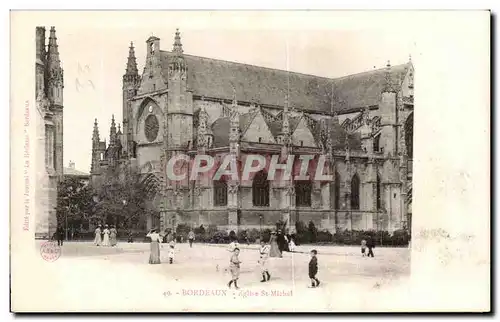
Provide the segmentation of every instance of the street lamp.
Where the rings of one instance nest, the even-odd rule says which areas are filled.
[[[68,213],[70,210],[70,206],[68,203],[67,210],[65,213],[65,239],[67,242],[68,238]],[[70,199],[66,196],[63,198],[66,200]]]
[[[94,217],[95,219],[96,212],[96,208],[99,202],[99,197],[97,195],[93,195],[92,198],[94,202],[93,213],[94,211]],[[91,220],[89,218],[89,229],[91,225]],[[99,224],[98,222],[97,224]]]
[[[259,214],[260,231],[260,238],[262,241],[262,218],[263,220],[262,214]]]

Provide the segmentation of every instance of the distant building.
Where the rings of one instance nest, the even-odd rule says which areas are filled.
[[[35,91],[36,97],[36,154],[35,217],[35,238],[48,238],[54,233],[57,227],[56,213],[55,208],[57,204],[57,184],[63,177],[63,72],[59,55],[55,28],[51,26],[48,45],[46,45],[45,27],[36,27],[36,87]]]
[[[74,161],[69,161],[69,166],[64,168],[64,178],[71,178],[71,177],[80,179],[82,181],[86,184],[88,184],[90,179],[90,174],[86,173],[82,171],[76,170]]]

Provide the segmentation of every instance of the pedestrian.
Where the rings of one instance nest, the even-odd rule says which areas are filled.
[[[290,236],[289,246],[289,250],[290,252],[294,252],[296,245],[292,236]]]
[[[112,225],[110,230],[109,231],[110,245],[112,246],[116,246],[117,244],[117,231],[114,225]]]
[[[129,229],[127,229],[127,234],[128,238],[127,239],[127,243],[133,243],[133,234],[131,230]]]
[[[192,229],[188,234],[188,237],[190,248],[192,248],[192,245],[195,239],[195,235]]]
[[[368,237],[367,243],[366,245],[368,249],[368,253],[367,256],[370,257],[374,257],[373,248],[375,248],[375,244],[372,238],[370,237]]]
[[[365,239],[362,239],[361,244],[361,251],[362,257],[363,257],[367,256],[365,254],[367,243]]]
[[[99,224],[97,228],[95,230],[95,236],[94,243],[96,246],[100,246],[102,242],[101,235],[101,225]]]
[[[169,244],[169,251],[168,255],[169,261],[170,264],[174,264],[173,263],[175,252],[175,242],[173,241],[172,240]]]
[[[286,242],[283,234],[281,230],[278,230],[277,237],[277,243],[280,253],[283,253],[284,249],[285,251],[285,246],[284,246]]]
[[[160,245],[161,236],[157,233],[156,229],[151,229],[146,236],[150,238],[151,240],[150,247],[150,251],[149,264],[159,264],[161,263],[160,258],[160,248],[159,243]]]
[[[237,281],[239,277],[240,271],[240,265],[241,263],[238,256],[240,251],[239,248],[235,248],[233,252],[232,253],[230,260],[230,273],[231,271],[232,278],[228,284],[228,287],[231,288],[232,283],[234,283],[235,289],[239,289],[238,284],[237,286]]]
[[[268,262],[270,250],[270,246],[267,242],[263,241],[261,241],[260,253],[260,257],[259,262],[261,268],[262,278],[261,282],[265,282],[270,280],[270,275],[268,271]]]
[[[103,232],[103,237],[102,246],[110,246],[110,231],[107,224],[106,224],[104,229]]]
[[[317,251],[314,249],[310,251],[311,259],[309,263],[309,277],[311,281],[311,287],[314,288],[318,286],[319,286],[320,282],[316,277],[316,276],[318,272],[317,255]]]
[[[58,246],[62,246],[63,245],[64,235],[64,231],[62,227],[60,226],[58,226],[56,230],[56,237],[58,245]]]
[[[228,250],[230,252],[235,252],[233,251],[237,248],[239,248],[239,244],[235,238],[233,236],[230,245],[229,243]]]
[[[277,257],[281,258],[282,256],[282,254],[279,249],[276,238],[276,232],[272,232],[271,234],[270,241],[270,257]]]

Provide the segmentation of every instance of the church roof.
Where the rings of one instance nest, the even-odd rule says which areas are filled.
[[[219,118],[212,123],[211,130],[213,134],[214,138],[213,147],[224,147],[229,146],[229,139],[230,121],[230,117],[223,117]],[[240,134],[243,135],[248,128],[258,111],[252,111],[247,113],[239,115],[239,122]]]
[[[184,54],[188,68],[188,85],[195,95],[225,99],[233,99],[233,85],[236,90],[236,96],[239,101],[249,102],[254,101],[266,105],[283,106],[286,93],[288,92],[290,105],[299,110],[314,112],[331,113],[332,86],[334,92],[333,97],[335,109],[339,112],[346,109],[376,105],[379,103],[385,79],[385,68],[334,79],[262,67],[240,63],[208,58]],[[395,87],[400,86],[410,63],[391,67],[391,77]],[[161,51],[161,61],[164,78],[168,73],[168,62],[174,54],[167,51]]]
[[[334,79],[335,107],[340,110],[355,108],[359,108],[378,105],[381,99],[381,94],[385,84],[386,68],[379,69]],[[390,68],[391,74],[391,79],[392,83],[396,88],[400,87],[407,72],[410,65],[410,63],[393,66]]]

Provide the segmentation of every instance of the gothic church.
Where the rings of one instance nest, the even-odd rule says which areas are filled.
[[[123,173],[136,172],[149,195],[148,205],[157,214],[148,219],[147,226],[163,229],[186,223],[193,226],[215,224],[221,229],[233,230],[274,226],[278,220],[283,220],[292,233],[297,221],[314,222],[319,229],[333,232],[339,229],[367,230],[371,229],[391,231],[408,228],[411,216],[411,204],[414,70],[411,60],[406,64],[379,69],[339,78],[326,78],[185,54],[178,29],[171,50],[163,50],[159,38],[152,36],[148,39],[144,70],[139,75],[133,44],[129,48],[128,60],[123,78],[123,127],[112,119],[108,144],[100,139],[97,120],[94,125],[92,142],[91,179],[93,185],[103,184],[111,169]],[[232,181],[224,177],[217,181],[206,179],[180,184],[169,181],[165,175],[165,161],[178,154],[207,154],[219,161],[225,154],[233,154],[239,161],[249,154],[274,155],[325,155],[329,160],[329,172],[334,176],[332,181],[299,180],[290,182],[268,181],[265,170],[255,173],[249,182]]]

